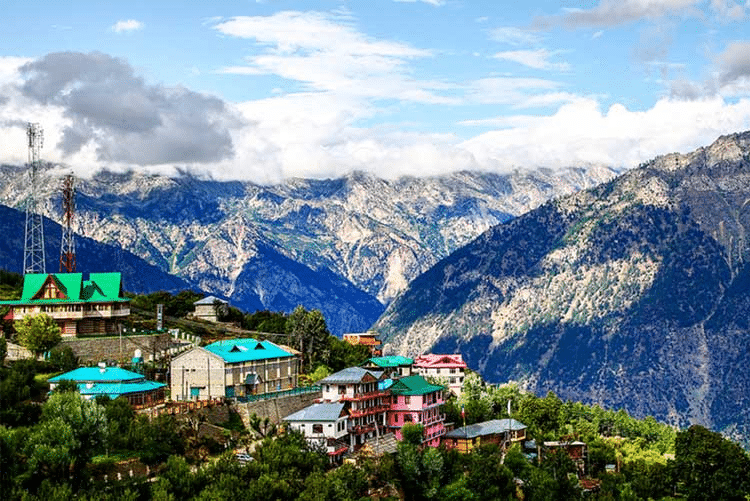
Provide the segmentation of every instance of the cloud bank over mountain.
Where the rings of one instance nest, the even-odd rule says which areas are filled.
[[[532,167],[561,167],[592,163],[629,168],[665,152],[690,150],[724,133],[750,129],[750,42],[741,36],[747,6],[729,1],[668,0],[602,1],[590,8],[561,10],[540,16],[519,8],[512,19],[500,19],[469,1],[464,8],[442,1],[389,2],[382,7],[392,14],[419,16],[425,33],[406,32],[389,18],[364,10],[279,10],[277,6],[260,4],[250,14],[210,18],[189,10],[174,15],[192,29],[176,42],[163,38],[177,27],[139,12],[100,21],[96,50],[46,50],[35,55],[0,55],[0,133],[4,139],[0,162],[20,164],[26,161],[25,122],[41,122],[47,136],[42,156],[85,176],[102,168],[167,173],[186,171],[208,177],[272,183],[293,177],[334,178],[359,169],[386,178],[438,175],[463,170],[503,172]],[[680,35],[682,25],[701,28],[710,44],[699,47]]]

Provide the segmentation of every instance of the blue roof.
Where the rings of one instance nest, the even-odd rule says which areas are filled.
[[[377,380],[383,375],[382,371],[373,371],[358,367],[349,367],[328,376],[317,383],[318,384],[345,384],[360,383],[364,377],[368,374]]]
[[[337,402],[333,403],[316,403],[290,415],[282,419],[285,421],[302,421],[325,422],[338,420],[341,416],[345,403],[341,402]]]
[[[64,380],[70,380],[78,382],[113,383],[143,380],[144,376],[134,372],[117,367],[108,367],[104,368],[96,367],[82,367],[49,379],[48,382],[55,383]]]
[[[232,363],[267,359],[292,357],[293,355],[270,341],[260,341],[250,338],[243,339],[232,339],[214,342],[204,347],[207,350],[219,356],[227,362]]]
[[[82,383],[78,384],[78,392],[83,396],[91,396],[106,395],[113,399],[126,394],[146,392],[153,391],[166,386],[164,383],[160,383],[143,380],[145,381],[130,383]]]

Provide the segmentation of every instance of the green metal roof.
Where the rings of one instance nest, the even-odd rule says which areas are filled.
[[[399,356],[384,356],[382,357],[376,357],[370,358],[367,362],[382,368],[393,368],[406,365],[413,365],[413,359],[407,357]]]
[[[396,380],[390,388],[392,394],[401,395],[422,395],[438,391],[444,390],[443,386],[431,384],[422,375],[411,375],[413,376],[404,377]]]
[[[293,355],[270,341],[260,341],[250,338],[243,339],[232,339],[214,342],[204,347],[207,350],[223,358],[226,362],[231,363],[277,358],[283,358],[292,357]]]
[[[20,300],[0,301],[0,304],[16,305],[23,304],[49,304],[95,302],[125,302],[129,300],[122,295],[121,273],[112,272],[110,273],[90,273],[89,280],[83,281],[83,273],[26,274],[24,278],[22,295]],[[34,299],[48,280],[54,281],[55,286],[67,297],[63,298],[41,299]]]

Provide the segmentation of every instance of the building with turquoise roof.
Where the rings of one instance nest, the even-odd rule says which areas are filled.
[[[49,379],[51,392],[64,380],[75,382],[82,397],[88,399],[106,395],[112,399],[124,396],[133,407],[147,407],[164,402],[166,384],[146,380],[143,375],[117,367],[108,367],[101,365],[97,367],[82,367]]]
[[[61,328],[63,336],[73,337],[81,334],[92,335],[98,334],[111,335],[118,333],[120,322],[130,314],[129,299],[123,296],[121,273],[91,273],[85,281],[82,273],[51,273],[47,274],[25,274],[21,300],[0,301],[0,305],[10,306],[9,312],[4,318],[8,320],[18,320],[30,315],[45,313],[54,319]]]
[[[369,359],[361,365],[365,369],[381,371],[388,377],[393,378],[408,376],[412,374],[413,359],[402,356],[382,356],[380,357],[373,357]]]
[[[283,347],[267,340],[261,341],[249,338],[218,341],[203,347],[195,347],[174,357],[170,365],[170,377],[171,399],[176,400],[209,400],[222,397],[233,398],[292,389],[297,386],[299,366],[299,353],[288,347]]]

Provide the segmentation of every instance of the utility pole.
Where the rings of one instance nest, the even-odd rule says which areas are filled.
[[[63,213],[61,247],[59,269],[60,273],[74,273],[76,270],[76,258],[74,234],[72,227],[72,221],[75,209],[74,200],[75,192],[73,174],[68,174],[63,181],[63,195],[62,199]]]
[[[27,129],[29,162],[30,170],[30,181],[31,193],[26,202],[25,240],[23,273],[46,273],[43,225],[43,218],[38,212],[37,202],[38,190],[38,171],[41,163],[40,153],[43,143],[43,130],[39,123],[27,123]]]

